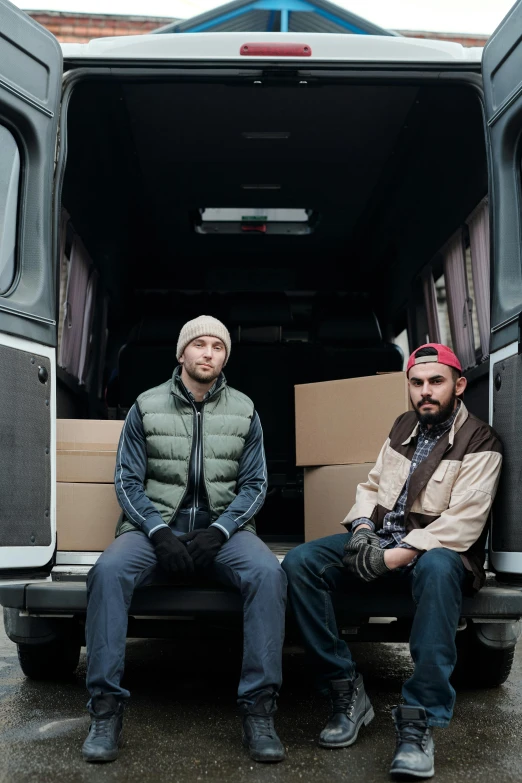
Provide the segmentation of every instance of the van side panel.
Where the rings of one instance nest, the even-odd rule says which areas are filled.
[[[0,366],[2,370],[0,389],[0,567],[12,573],[17,569],[37,568],[45,566],[53,557],[56,542],[55,521],[55,451],[56,447],[55,428],[55,365],[54,350],[0,333]]]

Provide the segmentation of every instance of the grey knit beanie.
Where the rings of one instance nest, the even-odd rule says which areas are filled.
[[[223,323],[214,317],[207,315],[202,315],[187,322],[181,329],[177,344],[176,355],[178,361],[189,343],[199,337],[207,335],[219,338],[224,343],[226,350],[226,358],[223,366],[227,363],[231,350],[231,339],[229,331]]]

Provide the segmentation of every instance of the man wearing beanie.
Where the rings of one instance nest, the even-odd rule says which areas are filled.
[[[449,680],[456,662],[455,638],[460,615],[463,590],[478,590],[484,582],[483,562],[487,520],[498,483],[502,460],[501,444],[491,427],[469,414],[461,398],[467,385],[458,358],[447,346],[430,343],[413,352],[406,367],[413,410],[398,417],[366,482],[358,486],[354,505],[343,522],[349,531],[303,544],[290,552],[282,563],[288,577],[289,598],[309,654],[316,667],[320,689],[330,692],[332,712],[318,742],[327,749],[353,745],[361,727],[370,723],[375,713],[345,641],[338,635],[331,595],[333,590],[355,593],[411,590],[416,607],[409,643],[415,671],[402,688],[403,704],[391,710],[398,742],[389,774],[396,779],[425,779],[434,776],[433,727],[447,727],[452,716],[456,694]]]
[[[169,381],[140,395],[125,419],[118,449],[115,477],[116,492],[122,511],[114,540],[90,571],[87,584],[88,599],[86,629],[87,655],[87,684],[92,727],[82,749],[85,761],[114,761],[121,743],[124,704],[131,694],[120,685],[124,667],[128,609],[135,588],[156,582],[181,581],[204,575],[239,590],[243,600],[243,664],[237,699],[243,723],[243,742],[255,761],[278,762],[286,755],[274,727],[276,700],[281,683],[281,657],[285,623],[286,577],[275,555],[256,535],[254,517],[265,501],[267,478],[261,423],[250,398],[227,385],[222,369],[231,355],[231,338],[225,325],[211,316],[201,316],[185,324],[180,333],[176,353],[179,364]]]

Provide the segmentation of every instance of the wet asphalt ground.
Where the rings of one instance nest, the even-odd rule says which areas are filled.
[[[401,683],[411,672],[411,662],[406,644],[357,644],[352,647],[377,714],[370,726],[361,730],[357,744],[345,750],[324,750],[317,745],[317,736],[327,716],[327,702],[313,694],[302,655],[297,652],[284,654],[285,683],[276,724],[289,753],[286,761],[277,765],[260,765],[250,761],[240,742],[240,723],[235,706],[239,648],[225,643],[183,643],[161,640],[129,641],[125,681],[133,696],[125,716],[126,743],[117,762],[106,765],[86,765],[79,752],[89,724],[84,686],[85,666],[84,651],[75,677],[63,683],[32,682],[24,677],[18,665],[15,646],[6,638],[2,624],[0,628],[0,783],[45,783],[52,780],[62,783],[142,783],[220,781],[231,783],[341,783],[370,783],[388,780],[387,772],[395,741],[389,710],[398,701]],[[442,783],[469,781],[476,783],[521,783],[522,774],[522,643],[508,683],[496,690],[460,692],[452,727],[436,732],[436,780]]]

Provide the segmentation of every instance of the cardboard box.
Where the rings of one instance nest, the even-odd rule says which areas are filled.
[[[341,524],[355,501],[357,485],[367,479],[368,474],[375,463],[364,463],[351,465],[338,465],[304,469],[304,475],[305,537],[305,541],[310,541],[321,537],[345,532],[345,528]]]
[[[406,374],[402,372],[295,386],[296,432],[296,465],[301,466],[341,465],[375,462],[396,418],[409,409],[410,405]]]
[[[119,439],[124,422],[119,420],[57,419],[57,482],[113,483],[117,450]]]
[[[59,551],[87,551],[94,552],[103,551],[114,540],[116,526],[121,510],[117,501],[114,486],[110,484],[66,483],[57,483],[57,542]]]

